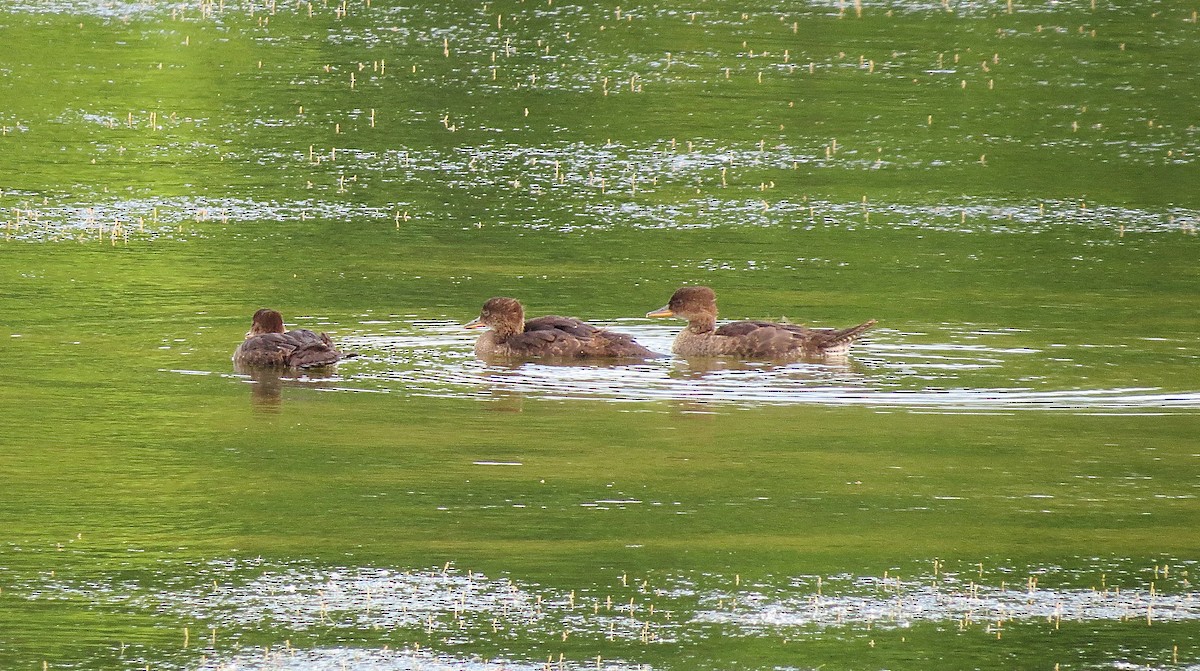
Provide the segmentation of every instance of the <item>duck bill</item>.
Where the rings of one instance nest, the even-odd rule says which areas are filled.
[[[464,329],[476,329],[485,328],[486,324],[479,319],[481,318],[477,318],[464,325]]]
[[[661,318],[674,317],[675,313],[670,309],[669,305],[647,313],[645,317],[654,318]]]

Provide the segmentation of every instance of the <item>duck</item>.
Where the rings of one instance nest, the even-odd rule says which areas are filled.
[[[647,359],[661,356],[636,342],[631,336],[603,329],[574,318],[551,315],[525,320],[523,305],[517,299],[506,297],[493,297],[485,302],[478,317],[465,325],[467,329],[490,328],[478,338],[475,347],[475,355],[484,360],[497,358],[518,359]]]
[[[796,361],[806,359],[838,359],[846,356],[852,343],[863,333],[876,324],[874,318],[856,326],[843,329],[810,328],[800,325],[748,320],[716,325],[717,315],[716,294],[711,288],[704,286],[686,286],[675,291],[666,305],[645,315],[652,318],[674,317],[688,320],[688,324],[674,340],[672,351],[682,357],[711,357],[724,356],[777,361]]]
[[[333,365],[342,359],[355,355],[355,353],[343,353],[336,348],[328,335],[304,329],[285,330],[282,314],[274,309],[259,309],[253,316],[251,328],[244,340],[236,349],[233,355],[234,366],[250,368],[284,368],[307,369]]]

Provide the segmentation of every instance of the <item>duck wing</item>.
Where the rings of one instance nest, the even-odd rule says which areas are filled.
[[[660,356],[639,344],[629,335],[608,331],[577,319],[558,316],[546,316],[528,320],[524,332],[508,338],[505,343],[516,350],[526,352],[534,356],[550,358],[648,358]]]
[[[516,334],[505,339],[504,344],[516,353],[536,357],[559,358],[572,358],[585,356],[584,339],[574,335],[568,330],[556,328],[547,322],[541,322],[532,329],[528,329],[522,333]],[[538,318],[535,322],[545,318]]]
[[[295,349],[287,356],[287,366],[303,369],[331,365],[343,357],[326,334],[318,333],[305,329],[297,329],[281,334],[288,337]]]
[[[591,337],[601,329],[578,319],[553,315],[549,315],[528,320],[525,323],[525,332],[538,331],[560,331],[581,338]]]
[[[633,358],[640,359],[659,358],[663,356],[641,345],[631,336],[627,334],[600,329],[591,340],[591,356],[614,358]]]
[[[724,336],[743,337],[758,333],[760,331],[789,333],[803,337],[812,330],[799,325],[789,324],[783,324],[765,321],[753,320],[743,320],[745,321],[732,322],[722,325],[715,330],[715,334]]]
[[[287,361],[289,356],[296,350],[296,344],[284,333],[269,333],[252,336],[246,339],[237,347],[233,356],[234,362],[240,365],[252,367],[284,367],[289,365]]]
[[[813,330],[797,325],[748,320],[725,324],[714,330],[715,335],[724,337],[722,341],[725,354],[758,358],[784,358],[797,352],[811,336]]]
[[[815,329],[793,324],[783,324],[771,322],[747,320],[725,324],[715,330],[715,335],[724,336],[723,347],[726,354],[749,357],[770,358],[786,358],[798,355],[821,356],[828,351],[848,348],[850,343],[875,324],[874,319],[846,329]]]

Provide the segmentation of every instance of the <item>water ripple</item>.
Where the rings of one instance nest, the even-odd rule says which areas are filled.
[[[1146,384],[1097,388],[1066,386],[1062,381],[1075,379],[1077,362],[1064,347],[1031,348],[1002,342],[1013,331],[964,330],[935,334],[945,342],[915,342],[913,336],[884,328],[873,332],[875,339],[861,342],[845,362],[780,364],[718,360],[688,360],[672,357],[633,363],[485,363],[473,357],[474,334],[463,331],[457,322],[426,321],[419,324],[395,325],[384,335],[360,332],[338,336],[346,348],[362,352],[362,357],[342,365],[337,376],[320,387],[324,392],[372,392],[448,398],[501,399],[516,396],[557,400],[599,400],[613,402],[665,402],[701,406],[824,405],[948,413],[1047,410],[1101,414],[1111,412],[1150,414],[1200,411],[1200,390],[1170,390]],[[669,352],[677,327],[627,320],[612,325],[631,334],[653,351]],[[1101,346],[1078,345],[1085,352]]]

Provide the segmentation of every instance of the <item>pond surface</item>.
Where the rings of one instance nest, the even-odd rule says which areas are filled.
[[[1200,503],[1200,239],[1200,36],[1195,8],[1172,2],[1028,1],[574,4],[554,0],[485,2],[0,0],[0,331],[5,363],[0,379],[0,669],[376,670],[1200,669]],[[642,318],[684,283],[713,286],[725,318],[771,318],[828,327],[880,320],[844,362],[777,364],[661,359],[626,365],[489,364],[475,359],[468,322],[491,295],[517,296],[532,314],[571,314],[627,333],[664,354],[683,322]],[[290,326],[324,331],[359,356],[319,375],[238,374],[228,358],[258,307],[279,308]]]

